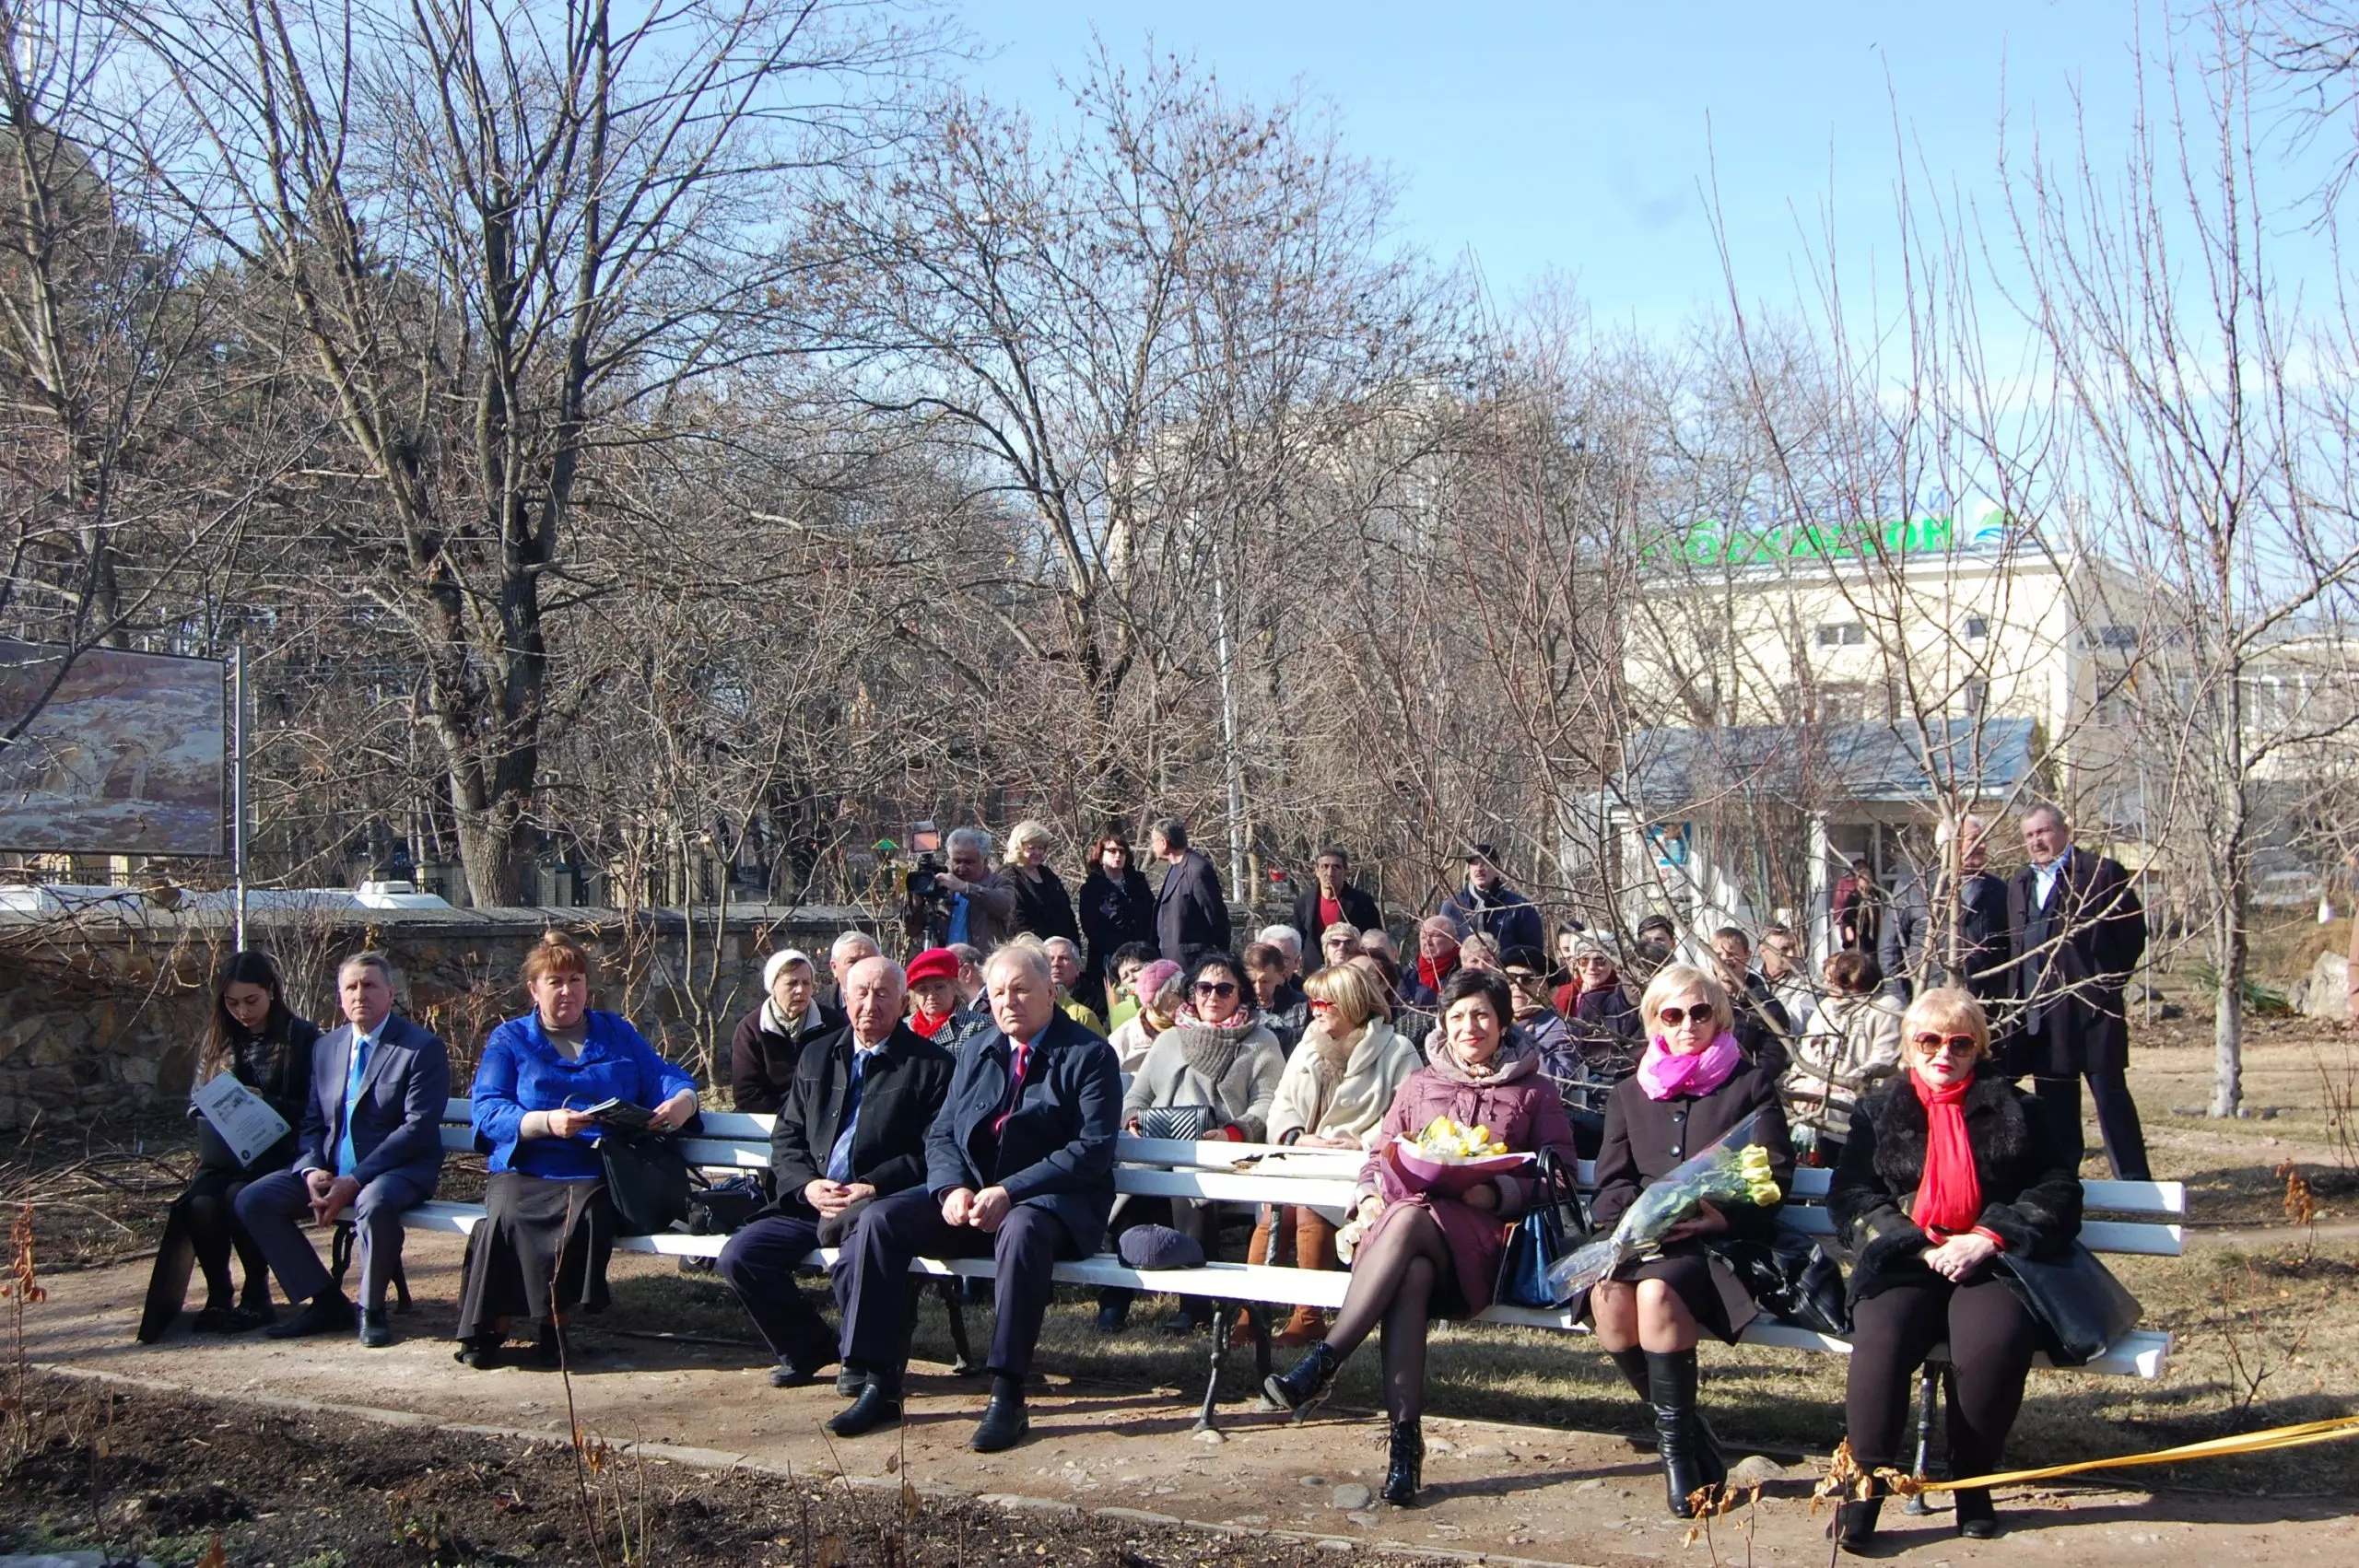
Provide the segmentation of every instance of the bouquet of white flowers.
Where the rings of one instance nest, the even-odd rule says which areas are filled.
[[[1666,1233],[1696,1214],[1705,1202],[1744,1204],[1761,1207],[1778,1203],[1782,1194],[1773,1176],[1769,1153],[1758,1141],[1757,1112],[1709,1146],[1642,1190],[1608,1237],[1584,1245],[1559,1260],[1549,1271],[1548,1283],[1556,1303],[1565,1302],[1611,1275],[1624,1261],[1659,1255]]]

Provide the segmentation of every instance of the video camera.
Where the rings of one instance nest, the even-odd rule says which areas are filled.
[[[942,847],[941,835],[932,820],[911,823],[910,829],[910,847],[917,852],[916,865],[904,875],[905,896],[913,906],[946,900],[950,894],[940,886],[939,879],[948,867],[937,856]]]

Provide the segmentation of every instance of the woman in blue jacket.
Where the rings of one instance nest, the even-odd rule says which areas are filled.
[[[592,960],[569,937],[549,930],[524,960],[521,977],[534,1004],[532,1012],[499,1024],[487,1039],[470,1094],[476,1146],[489,1155],[485,1220],[470,1234],[464,1270],[456,1360],[475,1369],[495,1365],[513,1318],[527,1317],[539,1322],[538,1357],[546,1365],[561,1360],[560,1323],[576,1305],[592,1312],[604,1309],[615,1219],[595,1141],[600,1128],[587,1109],[613,1098],[651,1109],[656,1129],[677,1129],[698,1112],[698,1098],[689,1075],[661,1059],[628,1020],[587,1008]]]

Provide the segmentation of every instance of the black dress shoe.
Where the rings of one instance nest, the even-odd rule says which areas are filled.
[[[275,1306],[267,1298],[241,1305],[233,1310],[231,1316],[235,1326],[232,1331],[241,1333],[271,1325],[276,1321],[277,1314]]]
[[[496,1334],[476,1335],[462,1340],[459,1349],[453,1352],[453,1358],[458,1363],[475,1370],[489,1370],[501,1364],[505,1337]]]
[[[769,1374],[770,1386],[777,1388],[789,1388],[807,1386],[817,1381],[818,1374],[815,1371],[806,1369],[789,1360],[780,1360]]]
[[[840,1398],[856,1398],[866,1385],[866,1375],[847,1367],[839,1369],[835,1383],[836,1391]]]
[[[1028,1415],[1022,1395],[994,1392],[970,1440],[971,1450],[980,1453],[996,1453],[1012,1447],[1028,1433]]]
[[[329,1333],[350,1334],[355,1328],[356,1311],[352,1304],[340,1295],[314,1298],[291,1318],[273,1326],[266,1330],[268,1337],[276,1340],[288,1340]]]
[[[365,1310],[362,1314],[358,1342],[365,1348],[377,1349],[386,1348],[394,1343],[394,1337],[390,1328],[386,1309],[381,1306]]]
[[[1214,1319],[1210,1310],[1192,1302],[1181,1306],[1163,1321],[1161,1328],[1167,1334],[1181,1338],[1210,1328]]]
[[[898,1386],[889,1386],[875,1375],[871,1375],[853,1403],[827,1422],[827,1430],[839,1438],[855,1438],[878,1429],[898,1423],[902,1417],[902,1399]]]
[[[236,1308],[209,1305],[195,1315],[192,1323],[192,1330],[197,1334],[217,1335],[229,1335],[242,1331]]]
[[[1126,1330],[1128,1326],[1128,1307],[1101,1305],[1097,1310],[1094,1325],[1096,1332],[1106,1335],[1119,1334]]]
[[[1962,1538],[1981,1540],[1996,1539],[2001,1532],[1989,1489],[1974,1488],[1956,1492],[1954,1501],[1954,1517],[1957,1533]]]

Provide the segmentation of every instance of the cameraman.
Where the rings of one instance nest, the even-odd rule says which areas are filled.
[[[991,835],[978,828],[961,828],[948,834],[945,843],[949,869],[927,874],[923,867],[910,876],[905,924],[912,941],[926,948],[968,943],[987,955],[1003,942],[1013,929],[1016,893],[1002,873],[990,868]]]

